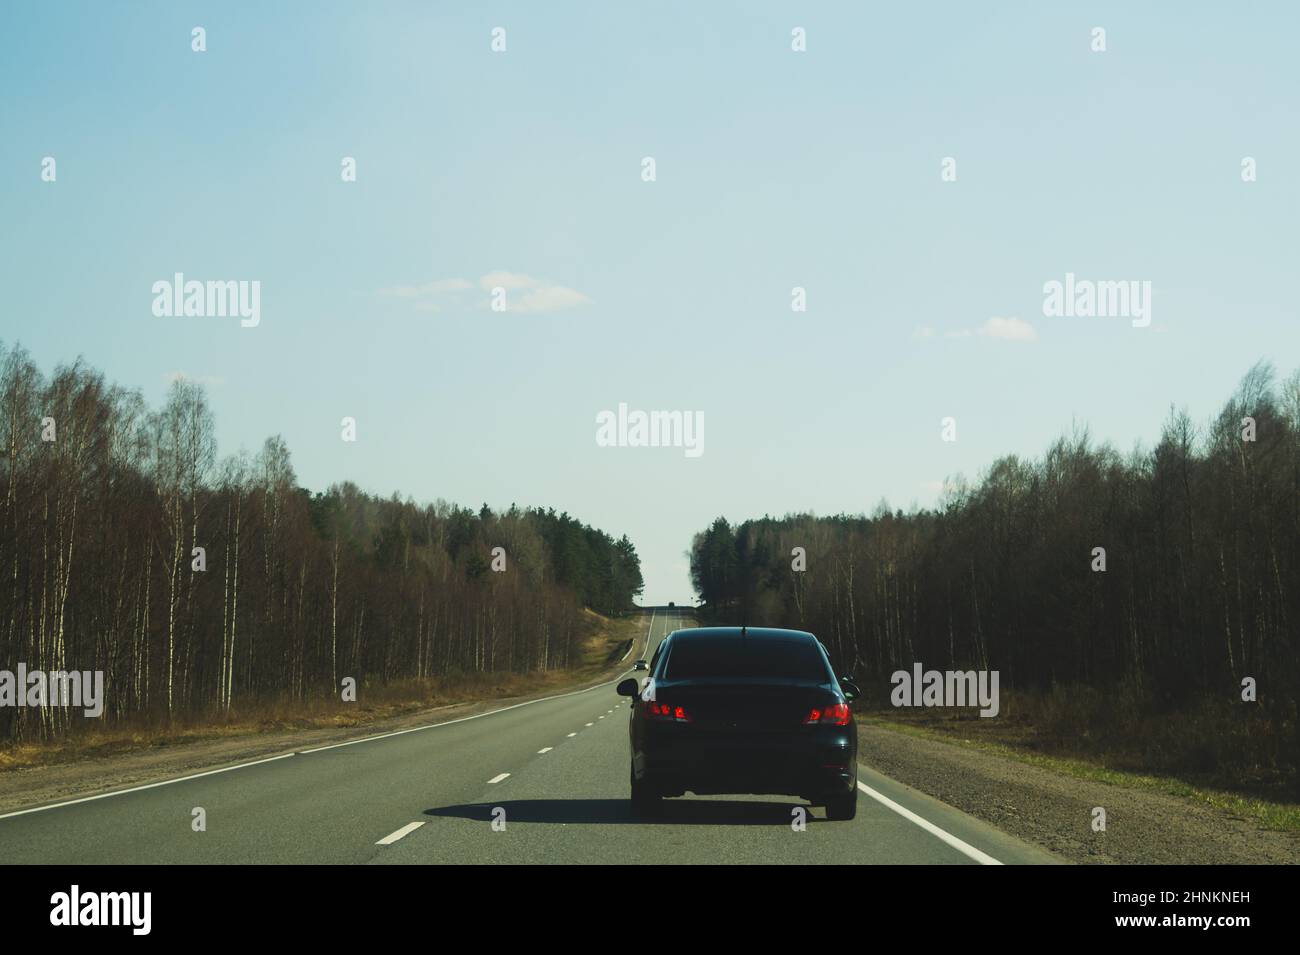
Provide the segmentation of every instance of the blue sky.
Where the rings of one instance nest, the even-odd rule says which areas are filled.
[[[945,475],[975,476],[1002,453],[1036,455],[1077,420],[1123,450],[1155,438],[1172,402],[1205,420],[1257,359],[1300,365],[1296,301],[1300,73],[1292,50],[1300,19],[1293,4],[963,4],[596,3],[34,4],[5,9],[0,37],[0,340],[23,343],[45,369],[78,356],[158,403],[175,372],[207,381],[223,454],[284,434],[301,483],[316,490],[347,478],[374,492],[493,506],[548,504],[636,542],[652,603],[690,598],[685,549],[711,518],[933,504]],[[233,318],[155,318],[151,285],[173,276],[261,281],[262,323],[246,330]],[[1065,276],[1152,282],[1154,320],[1043,317],[1043,284]],[[596,447],[595,415],[618,406],[703,412],[706,450]],[[522,277],[509,295],[538,309],[491,312],[483,278],[496,272]],[[979,334],[995,316],[1032,326],[1032,341]],[[358,419],[358,442],[339,440],[342,416]],[[940,441],[940,418],[957,418],[958,441]],[[357,158],[357,182],[340,181],[341,157]],[[791,287],[807,288],[808,311],[791,312]],[[1241,182],[1243,156],[1257,159],[1258,182]],[[807,29],[807,53],[790,51],[793,27]],[[207,29],[207,53],[191,51],[192,27]],[[41,182],[42,157],[56,157],[57,181]],[[1106,28],[1107,52],[1089,50],[1094,26]],[[658,181],[642,182],[642,157],[655,157]],[[955,157],[957,182],[941,182],[940,162]],[[507,52],[490,51],[495,26],[506,28]]]

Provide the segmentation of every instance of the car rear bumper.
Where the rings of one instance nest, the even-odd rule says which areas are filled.
[[[680,795],[689,792],[699,795],[722,794],[769,794],[795,796],[813,801],[819,798],[852,794],[856,786],[856,776],[850,771],[829,769],[782,772],[737,772],[681,773],[652,771],[641,778],[655,791],[667,796]]]
[[[691,792],[698,794],[744,793],[793,795],[808,798],[849,794],[856,788],[856,739],[852,728],[811,728],[805,733],[712,738],[693,734],[690,727],[666,726],[649,738],[633,760],[637,778],[663,794]]]

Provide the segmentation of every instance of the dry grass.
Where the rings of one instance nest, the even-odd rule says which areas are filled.
[[[69,762],[90,757],[111,756],[145,749],[180,746],[196,742],[234,738],[284,730],[361,727],[396,717],[468,703],[537,696],[594,683],[622,669],[617,662],[630,641],[643,634],[645,622],[638,616],[612,620],[586,610],[588,631],[581,639],[580,661],[569,668],[525,673],[455,673],[437,677],[359,685],[357,703],[344,703],[336,698],[306,702],[287,699],[240,703],[228,714],[216,710],[186,718],[139,720],[128,725],[100,726],[98,721],[86,721],[73,736],[47,742],[17,744],[0,749],[0,771]]]

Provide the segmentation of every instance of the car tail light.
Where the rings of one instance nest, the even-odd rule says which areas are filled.
[[[690,718],[683,706],[660,703],[656,701],[647,701],[645,705],[645,715],[650,718],[678,722],[690,722]]]
[[[803,722],[807,725],[818,724],[844,726],[848,724],[850,712],[849,707],[846,703],[841,702],[830,705],[824,708],[813,708]]]

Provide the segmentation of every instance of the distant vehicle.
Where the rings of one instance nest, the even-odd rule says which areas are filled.
[[[671,601],[668,602],[668,607],[670,608],[674,608],[675,606],[675,602]]]
[[[857,797],[856,757],[857,741],[851,705],[861,692],[851,680],[835,676],[823,646],[812,633],[784,629],[719,627],[675,631],[662,642],[649,666],[651,672],[642,692],[637,680],[628,677],[617,686],[618,695],[633,697],[629,729],[631,749],[630,782],[633,811],[644,816],[660,811],[663,798],[686,794],[763,793],[794,795],[825,807],[828,820],[849,820],[855,817]]]
[[[648,670],[648,665],[647,661],[643,660],[636,660],[633,666],[633,670],[638,671]]]

